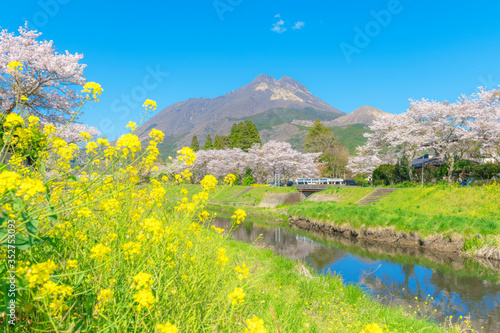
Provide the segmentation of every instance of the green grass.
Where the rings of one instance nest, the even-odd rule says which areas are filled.
[[[248,307],[254,308],[250,312],[255,312],[265,319],[267,331],[296,332],[360,332],[368,323],[378,323],[382,328],[386,324],[389,331],[415,332],[421,330],[427,332],[445,332],[444,328],[432,323],[417,319],[399,307],[387,307],[382,305],[366,295],[359,287],[351,285],[345,286],[339,276],[321,276],[313,274],[312,279],[299,274],[297,267],[301,264],[274,254],[270,251],[256,248],[248,244],[234,241],[228,241],[228,251],[233,253],[237,262],[246,262],[252,269],[252,278],[261,282],[253,287],[256,296],[248,299]]]
[[[499,187],[485,187],[468,188],[450,187],[437,187],[401,189],[394,192],[382,200],[370,206],[362,207],[353,204],[354,200],[364,195],[368,189],[359,188],[329,189],[325,192],[342,193],[346,192],[357,193],[340,202],[303,202],[288,208],[288,212],[294,215],[312,218],[339,225],[347,224],[354,228],[369,227],[393,227],[397,230],[408,232],[418,232],[422,235],[442,234],[450,237],[454,232],[467,236],[478,234],[485,235],[498,235],[500,231],[500,214],[498,208],[500,204]]]
[[[339,187],[330,187],[318,193],[332,195],[336,200],[341,202],[344,204],[352,204],[356,202],[374,190],[373,188],[369,188],[347,187],[343,188]]]

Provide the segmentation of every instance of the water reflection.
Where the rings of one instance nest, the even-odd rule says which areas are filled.
[[[280,228],[268,228],[247,221],[231,233],[236,240],[252,243],[256,241],[286,257],[307,262],[314,269],[325,274],[332,272],[340,274],[346,283],[358,283],[368,292],[385,304],[399,304],[429,315],[443,323],[445,316],[451,315],[455,318],[470,316],[474,329],[485,332],[500,332],[500,286],[497,273],[492,270],[485,272],[471,269],[471,262],[453,255],[426,253],[419,249],[384,248],[384,245],[365,243],[353,240],[325,238],[314,241],[300,234]],[[229,231],[230,220],[218,217],[213,224]],[[421,263],[423,258],[430,263],[436,263],[437,268],[415,263]],[[489,263],[493,268],[499,271],[498,263]],[[393,252],[391,258],[386,255]]]

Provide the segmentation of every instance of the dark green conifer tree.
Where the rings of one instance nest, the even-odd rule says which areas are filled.
[[[199,148],[199,143],[196,135],[195,134],[192,138],[192,139],[191,143],[190,148],[195,152],[199,151],[200,147]]]
[[[209,150],[213,148],[213,146],[212,139],[210,134],[208,134],[205,142],[203,148],[203,150]]]

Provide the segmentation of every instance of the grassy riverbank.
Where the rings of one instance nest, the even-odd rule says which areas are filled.
[[[371,189],[359,188],[331,188],[324,192],[331,195],[334,201],[318,202],[308,200],[287,208],[291,215],[304,217],[337,225],[347,225],[355,229],[371,227],[393,228],[397,231],[412,232],[418,233],[423,237],[431,235],[453,236],[457,234],[465,237],[465,250],[472,250],[487,246],[498,246],[498,241],[497,237],[500,233],[500,186],[490,186],[466,188],[458,187],[438,186],[434,187],[399,189],[380,201],[372,205],[364,207],[353,204],[367,193]]]

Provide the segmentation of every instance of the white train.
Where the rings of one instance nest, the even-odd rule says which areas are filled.
[[[314,185],[325,184],[338,185],[342,185],[344,181],[343,179],[339,178],[333,178],[335,179],[327,178],[299,178],[295,180],[295,184],[300,185]]]

